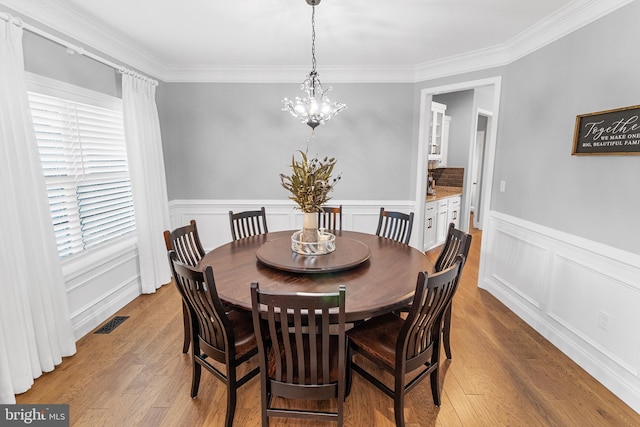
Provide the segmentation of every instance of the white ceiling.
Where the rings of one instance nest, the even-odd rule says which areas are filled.
[[[300,70],[309,71],[311,64],[311,7],[303,0],[24,0],[0,0],[0,2],[92,47],[164,80],[223,80],[248,78],[248,74],[261,74],[268,80],[277,80],[284,70],[291,71],[300,79]],[[348,70],[366,80],[396,79],[413,81],[443,73],[461,72],[493,65],[503,65],[631,1],[629,0],[324,0],[316,8],[316,55],[319,73],[333,73],[336,79],[351,80],[337,75]]]

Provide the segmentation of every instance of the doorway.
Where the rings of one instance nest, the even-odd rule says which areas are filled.
[[[472,166],[470,171],[471,187],[470,209],[471,219],[470,226],[477,229],[482,229],[483,220],[481,207],[483,202],[482,185],[484,174],[486,155],[486,143],[491,127],[490,120],[491,122],[493,114],[489,111],[478,108],[476,115],[477,125],[475,140],[473,144]]]
[[[476,138],[476,131],[478,127],[478,115],[487,116],[487,128],[485,132],[483,155],[480,181],[475,181],[477,186],[476,192],[479,198],[474,207],[478,215],[478,224],[481,228],[488,215],[490,205],[497,130],[497,121],[499,114],[499,106],[501,87],[501,77],[496,77],[443,86],[425,88],[421,90],[418,142],[416,198],[416,215],[419,240],[418,245],[422,248],[424,232],[425,199],[427,192],[427,166],[428,156],[425,141],[431,125],[430,116],[427,112],[431,109],[431,102],[434,95],[482,88],[484,92],[490,93],[492,98],[491,106],[485,110],[478,108],[475,104],[473,109],[476,113],[473,118],[471,135],[467,143],[468,159],[465,169],[465,175],[473,169]],[[461,229],[467,231],[470,223],[470,207],[472,203],[472,181],[468,175],[464,181],[460,222]]]

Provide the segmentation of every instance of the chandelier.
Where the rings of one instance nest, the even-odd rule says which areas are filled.
[[[306,0],[307,4],[312,5],[312,70],[301,85],[301,89],[308,95],[304,98],[296,97],[295,100],[283,99],[284,106],[282,110],[290,112],[293,116],[309,126],[314,130],[317,126],[325,123],[342,110],[346,108],[346,104],[335,102],[332,103],[326,95],[332,88],[323,89],[316,69],[315,46],[315,6],[319,4],[321,0]]]

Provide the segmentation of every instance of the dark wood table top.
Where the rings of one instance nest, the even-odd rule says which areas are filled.
[[[339,237],[360,242],[369,247],[370,255],[368,260],[350,269],[325,273],[320,272],[302,273],[286,271],[267,266],[257,259],[256,252],[265,243],[278,239],[289,238],[294,231],[290,230],[259,235],[234,241],[212,250],[200,262],[200,268],[210,264],[213,268],[216,287],[220,298],[233,305],[251,311],[250,283],[258,282],[261,289],[288,292],[335,292],[340,284],[346,285],[346,317],[348,322],[365,319],[374,316],[384,314],[402,307],[412,300],[419,271],[433,271],[433,265],[425,254],[409,246],[371,234],[347,231],[337,232],[336,237],[336,253],[340,243]]]

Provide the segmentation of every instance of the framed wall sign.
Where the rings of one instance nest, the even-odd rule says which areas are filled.
[[[576,119],[572,155],[640,155],[640,106],[635,106],[586,114],[578,115]]]

